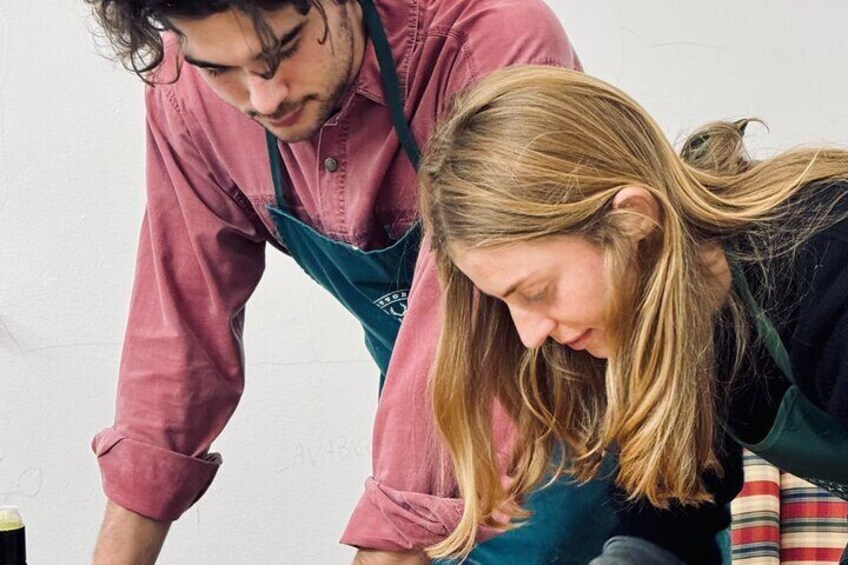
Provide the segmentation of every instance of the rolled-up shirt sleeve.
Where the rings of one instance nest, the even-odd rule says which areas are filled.
[[[442,458],[427,391],[428,381],[440,330],[441,293],[433,259],[425,242],[422,247],[410,296],[409,307],[396,342],[384,389],[378,406],[373,435],[373,476],[366,480],[365,490],[349,521],[340,542],[359,547],[395,551],[423,548],[444,539],[458,524],[463,505],[452,482],[443,480],[450,472],[440,464]],[[498,68],[521,64],[545,64],[580,69],[580,63],[554,13],[540,1],[499,4],[496,10],[488,4],[478,10],[470,3],[470,13],[462,16],[461,28],[448,31],[439,26],[431,33],[448,35],[462,42],[451,61],[442,61],[426,80],[440,82],[446,86],[439,107],[445,109],[454,94]],[[494,437],[505,454],[513,432],[510,423],[495,411]],[[481,528],[477,541],[482,541],[496,534],[494,530]]]
[[[378,409],[373,435],[373,476],[366,481],[365,492],[355,509],[342,539],[343,543],[360,547],[398,551],[424,547],[445,538],[455,527],[461,515],[463,506],[451,483],[442,480],[448,470],[439,466],[442,460],[427,392],[429,369],[435,354],[440,323],[440,289],[433,259],[425,242],[419,255],[407,316],[415,324],[404,323],[399,334]]]
[[[442,540],[456,528],[463,511],[463,501],[459,497],[449,460],[436,430],[428,391],[430,368],[434,358],[441,321],[441,289],[437,275],[434,256],[430,251],[429,243],[426,239],[421,246],[406,316],[414,316],[415,324],[402,324],[377,412],[373,435],[373,476],[366,480],[365,491],[354,510],[341,542],[358,547],[395,551],[423,548]],[[514,426],[500,406],[494,404],[492,433],[505,469],[511,457],[515,436]],[[479,527],[477,540],[483,542],[500,532],[491,527]],[[397,373],[398,368],[415,371],[411,373]]]
[[[120,369],[114,425],[98,433],[91,445],[98,458],[104,491],[111,501],[147,517],[174,521],[206,491],[222,461],[220,456],[208,450],[231,416],[243,391],[243,358],[241,342],[245,303],[257,284],[264,269],[264,237],[229,191],[194,146],[175,95],[168,86],[158,86],[147,91],[147,203],[139,243],[134,286]]]

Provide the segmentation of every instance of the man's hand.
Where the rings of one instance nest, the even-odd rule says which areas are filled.
[[[430,562],[425,553],[420,551],[414,552],[395,552],[360,549],[357,553],[354,560],[353,565],[428,565]]]
[[[147,518],[111,502],[107,503],[105,518],[99,536],[93,559],[93,565],[153,565],[157,559],[171,523]]]

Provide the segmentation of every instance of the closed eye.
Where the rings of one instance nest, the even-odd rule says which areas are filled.
[[[214,78],[220,76],[229,70],[229,68],[223,67],[201,67],[204,73],[208,76]]]
[[[302,22],[300,24],[277,40],[273,58],[267,54],[261,53],[254,58],[257,60],[263,60],[268,63],[270,68],[265,72],[260,75],[264,78],[269,80],[276,72],[279,62],[289,58],[296,54],[301,40],[301,32],[306,24]],[[236,67],[219,65],[212,62],[204,61],[193,58],[188,54],[184,53],[183,56],[186,63],[199,68],[208,76],[212,78],[218,77]]]
[[[301,41],[299,37],[298,40],[289,48],[285,50],[281,50],[278,54],[279,60],[284,60],[294,55],[297,51]]]
[[[528,294],[523,294],[524,300],[528,303],[538,303],[542,302],[547,298],[549,288],[546,286],[539,291]]]

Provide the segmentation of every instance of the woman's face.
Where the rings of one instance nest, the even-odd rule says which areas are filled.
[[[455,264],[482,292],[506,303],[523,344],[529,348],[536,348],[542,345],[548,337],[575,350],[584,350],[596,358],[607,358],[608,352],[605,336],[609,285],[606,274],[603,249],[578,236],[558,236],[488,248],[466,248],[454,247],[450,251]]]

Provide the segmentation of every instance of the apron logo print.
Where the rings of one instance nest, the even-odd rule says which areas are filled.
[[[408,290],[400,290],[394,292],[388,293],[377,299],[374,304],[390,315],[400,320],[404,319],[408,306]]]
[[[848,486],[833,482],[814,478],[804,477],[805,480],[827,491],[831,494],[844,500],[848,500]]]

